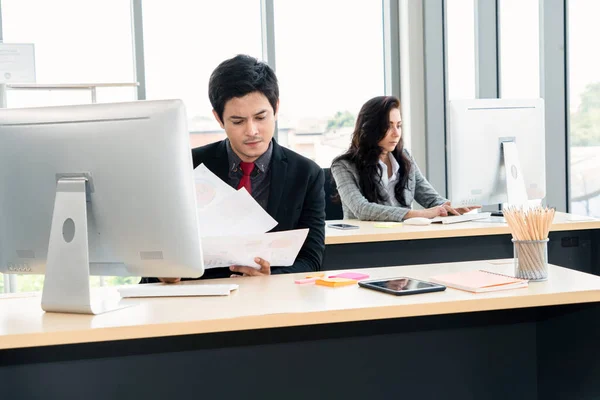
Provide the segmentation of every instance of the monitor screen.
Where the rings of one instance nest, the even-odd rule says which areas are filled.
[[[472,99],[470,100],[451,100],[448,104],[448,133],[447,150],[449,198],[454,206],[491,205],[508,202],[507,185],[507,174],[504,159],[503,143],[514,142],[518,155],[518,163],[520,167],[520,175],[512,168],[508,168],[511,175],[523,177],[526,195],[530,201],[544,198],[546,193],[545,156],[544,104],[542,99],[513,100],[509,99]]]

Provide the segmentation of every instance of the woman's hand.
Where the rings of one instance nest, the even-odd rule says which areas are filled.
[[[475,209],[479,209],[482,207],[480,206],[472,206],[468,207],[456,208],[456,212],[457,211],[462,214],[468,213],[469,212]]]
[[[456,208],[456,209],[452,207],[450,202],[446,202],[446,203],[433,207],[423,210],[412,210],[403,218],[406,219],[417,217],[422,217],[431,219],[438,216],[461,215],[466,213],[475,209],[481,208],[481,206],[476,206]]]
[[[465,207],[455,208],[451,206],[451,202],[447,202],[442,205],[446,210],[449,216],[450,215],[461,215],[471,211],[475,209],[478,209],[482,207],[480,206],[475,206]]]
[[[431,219],[440,216],[447,216],[448,214],[447,208],[443,205],[437,206],[422,210],[411,210],[404,216],[404,220],[418,217]]]

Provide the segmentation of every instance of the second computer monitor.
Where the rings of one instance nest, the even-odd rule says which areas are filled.
[[[478,205],[494,205],[508,202],[506,175],[506,170],[504,162],[503,142],[512,142],[516,145],[521,171],[525,184],[525,190],[529,200],[536,200],[544,198],[546,193],[544,109],[543,99],[514,100],[510,99],[472,99],[470,100],[453,100],[448,102],[448,141],[447,139],[449,197],[455,206]]]

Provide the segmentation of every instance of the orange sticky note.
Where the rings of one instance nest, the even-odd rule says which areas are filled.
[[[324,278],[316,280],[315,284],[318,285],[333,287],[337,287],[344,286],[353,285],[357,283],[357,281],[352,279],[340,278]]]

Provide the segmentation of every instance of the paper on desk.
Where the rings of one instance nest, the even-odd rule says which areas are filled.
[[[597,218],[587,216],[577,215],[569,215],[569,216],[566,220],[566,221],[571,222],[576,222],[591,221],[595,221],[596,219]]]
[[[237,265],[248,266],[259,269],[259,266],[254,261],[255,257],[263,258],[273,266],[289,266],[293,264],[308,234],[308,229],[293,230],[242,236],[210,237],[202,237],[202,246],[205,269]]]
[[[233,191],[226,196],[219,200],[215,200],[205,207],[198,209],[199,229],[201,237],[212,236],[227,236],[232,235],[239,236],[246,235],[261,234],[271,230],[277,225],[277,221],[272,218],[251,196],[244,187],[237,191]]]
[[[198,209],[202,209],[214,203],[218,203],[233,193],[235,193],[235,189],[224,182],[208,169],[204,164],[200,164],[193,172],[195,184],[197,200],[197,205]]]
[[[404,225],[400,222],[392,222],[385,221],[381,222],[375,222],[374,225],[375,228],[390,228]]]

